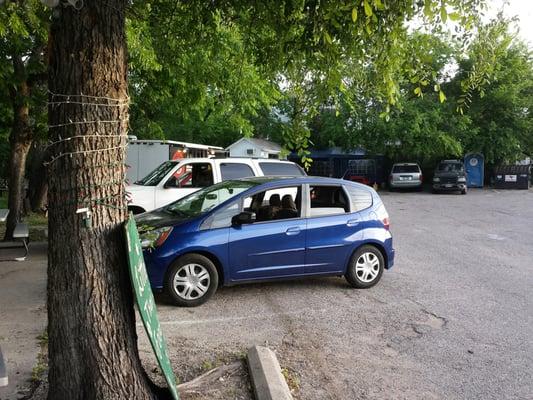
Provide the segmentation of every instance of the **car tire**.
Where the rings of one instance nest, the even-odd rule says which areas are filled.
[[[461,195],[466,195],[467,193],[467,189],[466,188],[461,190]]]
[[[217,290],[219,278],[217,270],[213,262],[208,258],[199,254],[188,254],[181,257],[172,264],[166,275],[164,285],[164,290],[174,305],[185,307],[195,307],[204,303],[212,297]]]
[[[437,194],[440,192],[438,190],[433,188],[432,191],[433,194]]]
[[[357,250],[352,256],[349,263],[345,276],[346,279],[350,285],[356,288],[369,288],[377,284],[380,280],[383,273],[385,261],[383,255],[376,247],[369,245],[364,245]]]

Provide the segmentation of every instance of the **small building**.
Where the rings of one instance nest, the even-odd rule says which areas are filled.
[[[267,158],[274,159],[287,158],[281,156],[282,147],[276,143],[264,139],[254,138],[241,138],[226,148],[230,157],[244,157]]]

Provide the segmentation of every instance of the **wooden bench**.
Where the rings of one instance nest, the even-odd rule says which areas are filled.
[[[29,252],[28,245],[27,243],[29,238],[29,228],[27,223],[23,223],[19,222],[18,224],[17,222],[15,229],[13,233],[13,238],[15,239],[19,239],[21,240],[23,244],[25,249],[25,253],[23,257],[19,257],[15,258],[15,260],[20,261],[24,261],[26,258]]]

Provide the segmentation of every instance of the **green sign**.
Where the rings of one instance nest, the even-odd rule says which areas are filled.
[[[135,221],[131,213],[125,226],[128,255],[128,259],[130,274],[140,315],[157,359],[174,399],[179,400],[179,396],[177,390],[175,377],[171,366],[165,341],[158,318],[153,295],[146,270],[141,246]]]

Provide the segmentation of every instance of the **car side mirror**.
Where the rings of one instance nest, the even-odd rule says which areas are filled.
[[[232,217],[232,225],[237,226],[254,223],[256,220],[256,215],[254,212],[244,211]]]

